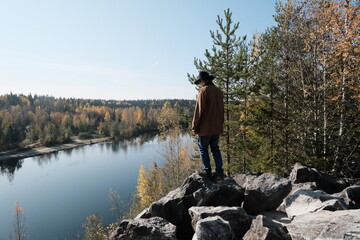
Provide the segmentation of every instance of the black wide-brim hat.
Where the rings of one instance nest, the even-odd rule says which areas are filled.
[[[208,82],[212,81],[215,77],[208,74],[208,72],[204,71],[200,71],[198,77],[197,75],[197,80],[193,83],[198,84],[199,84],[200,81],[203,80],[206,82]]]

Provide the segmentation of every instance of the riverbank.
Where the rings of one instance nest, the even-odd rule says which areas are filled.
[[[64,144],[57,145],[49,147],[43,146],[41,147],[27,148],[24,150],[12,151],[8,151],[0,152],[0,161],[5,161],[15,159],[23,159],[25,158],[48,154],[70,149],[102,142],[110,141],[113,138],[107,137],[103,137],[105,138],[98,138],[82,140],[77,138],[73,139],[72,142]]]

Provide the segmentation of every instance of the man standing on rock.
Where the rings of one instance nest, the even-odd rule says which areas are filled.
[[[223,133],[224,115],[224,109],[223,94],[221,90],[212,82],[215,77],[210,75],[204,71],[200,71],[195,84],[200,86],[197,98],[195,110],[192,125],[192,130],[194,134],[198,135],[198,145],[203,166],[203,170],[201,173],[204,177],[213,177],[217,180],[224,178],[222,156],[218,145],[219,141],[219,135]],[[209,145],[215,162],[216,171],[212,176],[210,160],[208,149]]]

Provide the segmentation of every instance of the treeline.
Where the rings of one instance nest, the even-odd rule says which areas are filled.
[[[186,126],[191,118],[194,105],[194,101],[190,100],[148,100],[126,101],[104,100],[74,99],[56,98],[49,96],[27,95],[18,94],[9,94],[0,96],[0,150],[4,150],[35,143],[42,145],[51,145],[70,141],[72,136],[77,136],[80,138],[104,137],[123,138],[158,129],[159,122],[164,121],[160,117],[170,108],[176,109],[176,114],[180,116],[182,126]]]
[[[225,11],[225,18],[218,17],[217,21],[219,29],[210,33],[214,44],[212,49],[205,52],[205,60],[195,59],[195,65],[198,70],[205,70],[216,76],[215,82],[225,92],[226,110],[226,130],[222,140],[224,156],[229,171],[268,171],[284,173],[297,161],[314,166],[322,171],[336,175],[360,176],[360,28],[359,1],[343,0],[305,0],[279,1],[276,7],[277,13],[275,17],[276,25],[268,29],[263,33],[254,36],[250,43],[246,43],[246,36],[240,37],[236,35],[240,23],[233,23],[230,10]],[[194,82],[194,76],[189,76],[189,80]]]

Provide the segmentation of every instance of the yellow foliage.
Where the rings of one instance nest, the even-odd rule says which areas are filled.
[[[16,202],[14,213],[14,214],[18,215],[16,214],[23,215],[24,213],[24,211],[22,207],[21,207],[19,202]]]
[[[143,117],[143,111],[138,107],[137,106],[134,113],[135,121],[136,123],[140,122]]]
[[[146,207],[151,203],[151,199],[147,192],[148,180],[146,170],[144,166],[145,165],[141,165],[139,171],[138,180],[137,191],[138,198],[139,196],[141,206]]]
[[[161,169],[159,169],[154,163],[154,166],[149,170],[148,177],[147,191],[148,193],[150,203],[159,199],[164,196],[165,192],[165,189],[164,180],[162,176]]]
[[[104,120],[106,121],[110,121],[111,117],[109,112],[108,110],[105,114]]]
[[[104,226],[102,218],[98,215],[100,214],[95,214],[88,216],[86,219],[87,221],[83,226],[85,230],[85,235],[83,239],[86,240],[103,240],[107,239],[108,232]]]
[[[128,122],[129,120],[129,118],[128,109],[123,109],[121,115],[121,120],[125,122]]]

